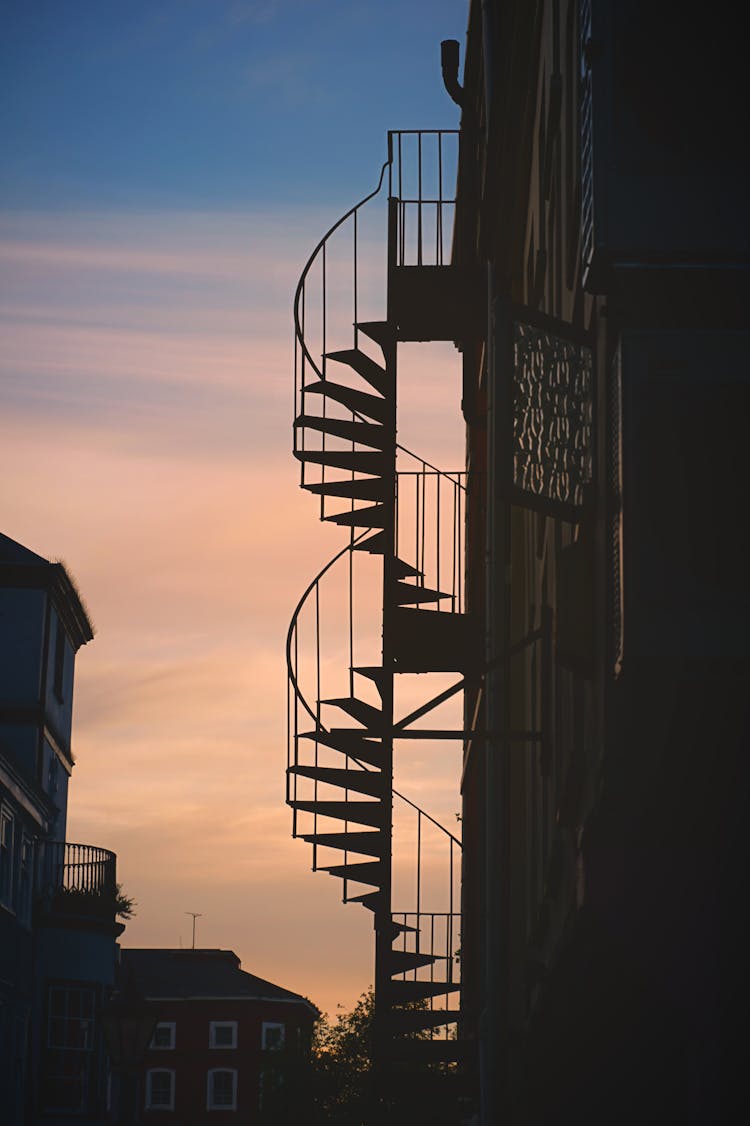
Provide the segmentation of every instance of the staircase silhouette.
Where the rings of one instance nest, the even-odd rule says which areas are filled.
[[[462,687],[462,682],[398,722],[394,718],[394,681],[400,673],[465,672],[466,617],[461,611],[460,547],[462,475],[442,472],[400,447],[396,435],[397,343],[402,337],[390,297],[383,320],[358,320],[360,210],[380,192],[388,168],[389,194],[388,223],[389,271],[396,266],[404,210],[393,206],[394,170],[402,168],[401,134],[389,135],[389,155],[376,190],[345,214],[320,241],[304,270],[295,297],[296,366],[294,452],[301,465],[301,487],[318,498],[321,519],[348,531],[348,542],[310,583],[294,612],[286,646],[290,685],[287,800],[293,812],[293,833],[312,846],[314,867],[342,880],[344,901],[361,903],[374,916],[376,1052],[381,1059],[444,1063],[461,1059],[466,1046],[459,1037],[460,995],[458,878],[460,841],[418,804],[394,790],[393,747],[395,738],[461,738],[462,732],[414,728],[412,722]],[[353,255],[351,340],[348,347],[328,351],[332,302],[340,300],[340,285],[330,286],[333,237],[351,238]],[[394,912],[394,802],[414,819],[416,848],[414,909]],[[328,696],[322,683],[326,678],[326,600],[331,591],[344,605],[331,615],[348,650],[345,694]],[[424,910],[424,835],[428,832],[440,841],[445,857],[446,901],[442,910]],[[357,657],[359,590],[378,603],[380,652],[365,665]],[[452,517],[450,583],[428,584],[427,570],[441,572],[441,502]],[[403,490],[412,483],[416,489],[416,526],[410,558],[405,548]],[[427,549],[428,494],[437,498],[437,541],[433,549]],[[315,306],[323,309],[314,334],[309,331],[312,277],[317,278]],[[311,644],[300,647],[302,619],[311,620]],[[397,473],[397,456],[417,468]],[[440,182],[440,199],[419,202],[446,207]],[[433,133],[437,146],[447,134]],[[359,582],[363,567],[369,578]]]

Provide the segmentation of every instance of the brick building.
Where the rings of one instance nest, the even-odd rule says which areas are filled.
[[[215,949],[122,949],[121,966],[124,977],[132,979],[156,1022],[152,1038],[143,1062],[140,1091],[141,1116],[144,1123],[173,1121],[181,1126],[203,1126],[218,1111],[221,1122],[252,1122],[258,1120],[308,1057],[312,1027],[319,1011],[305,998],[240,969],[240,960],[232,951]]]

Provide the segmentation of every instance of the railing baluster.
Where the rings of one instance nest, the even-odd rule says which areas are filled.
[[[417,263],[420,267],[423,263],[423,241],[422,218],[422,132],[418,133],[418,202],[417,206],[418,210],[417,215]]]

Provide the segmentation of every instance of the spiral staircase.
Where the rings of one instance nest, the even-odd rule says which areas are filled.
[[[454,201],[443,185],[456,158],[456,134],[444,132],[389,133],[388,156],[375,191],[346,213],[323,237],[306,264],[295,295],[295,393],[294,454],[301,466],[301,487],[317,498],[321,519],[346,531],[346,543],[309,584],[294,613],[288,634],[289,710],[287,800],[292,810],[293,834],[312,846],[312,866],[342,880],[344,902],[357,902],[373,914],[375,935],[375,1053],[380,1065],[405,1059],[452,1066],[466,1049],[460,1037],[460,840],[417,802],[394,789],[394,745],[403,740],[461,740],[463,728],[425,727],[419,722],[453,698],[460,703],[467,663],[467,619],[462,610],[464,474],[441,472],[397,442],[397,344],[403,339],[452,339],[455,330],[446,314],[446,262]],[[459,678],[397,719],[398,677],[416,673],[457,673]],[[364,319],[379,300],[367,224],[384,220],[387,228],[386,302],[376,319]]]

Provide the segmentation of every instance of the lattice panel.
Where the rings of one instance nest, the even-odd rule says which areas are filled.
[[[576,506],[583,505],[584,487],[592,477],[592,356],[589,348],[525,323],[515,322],[514,329],[513,483],[521,490],[549,500]]]

